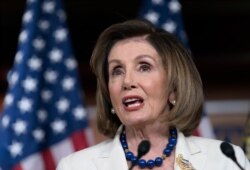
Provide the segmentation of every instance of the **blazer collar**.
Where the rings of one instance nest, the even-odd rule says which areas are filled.
[[[120,135],[122,132],[122,130],[123,126],[120,126],[114,138],[113,145],[110,153],[110,157],[109,161],[110,161],[109,165],[112,165],[107,169],[111,170],[110,169],[129,170],[128,169],[127,161],[125,156],[124,151],[120,143]]]
[[[101,157],[97,158],[95,161],[97,168],[97,169],[108,170],[114,169],[115,170],[117,169],[122,170],[128,170],[128,167],[124,152],[122,147],[120,143],[120,134],[122,131],[122,126],[120,126],[114,138],[108,146],[102,152]]]
[[[183,133],[179,131],[178,132],[178,136],[175,154],[175,170],[189,170],[194,169],[197,170],[201,170],[205,162],[207,156],[206,155],[201,149],[198,143],[195,143],[194,137],[185,137]],[[191,168],[189,169],[186,167],[187,168],[183,168],[183,166],[188,166]]]

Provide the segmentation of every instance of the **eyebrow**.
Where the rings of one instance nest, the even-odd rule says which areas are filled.
[[[144,55],[140,55],[136,57],[136,61],[138,59],[145,58],[149,58],[153,60],[155,60],[154,57],[150,56],[152,55],[142,54]]]
[[[113,60],[108,61],[108,65],[109,65],[113,63],[119,63],[120,64],[121,63],[120,60],[116,59],[111,59]]]
[[[141,54],[143,55],[138,55],[135,59],[135,60],[139,60],[144,58],[148,58],[153,60],[156,61],[156,59],[155,58],[151,56],[146,54]],[[108,64],[115,62],[117,63],[121,63],[119,59],[113,59],[109,61],[108,60]]]

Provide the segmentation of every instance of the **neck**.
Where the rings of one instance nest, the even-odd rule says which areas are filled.
[[[126,126],[126,133],[128,140],[138,141],[139,142],[144,139],[150,140],[152,142],[155,140],[159,141],[160,139],[164,139],[168,138],[169,134],[169,129],[166,125],[166,123],[162,124],[158,123],[160,124],[155,124],[151,126],[152,125],[140,126]]]

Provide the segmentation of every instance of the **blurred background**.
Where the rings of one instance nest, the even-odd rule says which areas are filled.
[[[250,111],[250,26],[249,17],[250,19],[250,0],[181,0],[183,20],[185,29],[189,40],[189,44],[196,64],[200,72],[204,85],[204,90],[206,99],[205,110],[211,121],[214,132],[217,138],[222,140],[227,139],[236,144],[243,146],[243,134],[245,128],[250,128],[246,126],[247,115]],[[90,114],[91,126],[94,130],[95,136],[95,143],[100,141],[104,138],[96,132],[95,117],[94,109],[95,105],[95,96],[96,84],[95,79],[89,67],[89,61],[96,39],[103,29],[114,23],[137,17],[140,6],[143,1],[137,0],[63,0],[73,48],[75,56],[78,62],[81,85]],[[1,51],[0,68],[0,93],[2,101],[7,89],[6,74],[13,64],[18,42],[18,37],[21,28],[22,18],[25,8],[25,0],[2,0],[0,3],[0,47]]]

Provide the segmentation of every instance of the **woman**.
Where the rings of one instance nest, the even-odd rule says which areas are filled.
[[[171,169],[180,170],[184,169],[209,170],[213,169],[230,170],[237,169],[237,165],[232,161],[223,155],[220,149],[221,141],[190,136],[200,122],[203,99],[202,83],[198,72],[188,51],[170,34],[162,30],[154,28],[152,25],[144,21],[136,20],[132,20],[119,24],[115,24],[108,28],[100,35],[92,55],[91,64],[93,70],[97,77],[97,118],[99,132],[111,138],[101,143],[73,154],[61,160],[58,166],[58,170],[111,170],[144,169]],[[241,149],[237,146],[233,146],[240,164],[246,169],[250,169],[250,165]],[[137,160],[138,148],[144,149],[138,146],[141,142],[147,140],[145,153],[140,153],[139,158]]]

